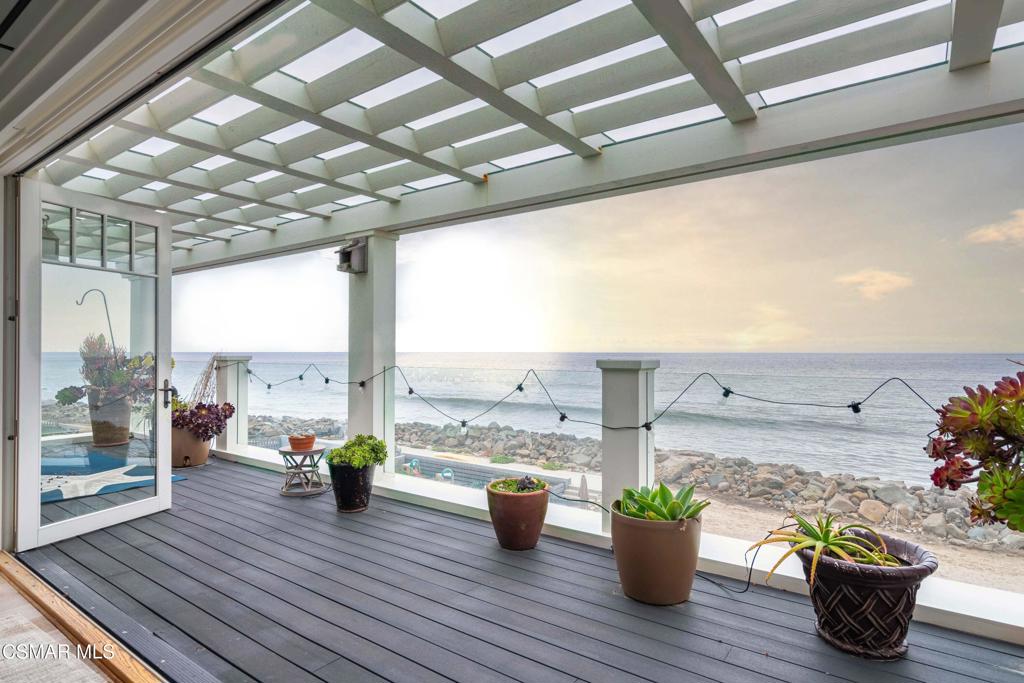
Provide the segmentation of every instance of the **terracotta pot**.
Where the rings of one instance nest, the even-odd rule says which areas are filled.
[[[899,567],[882,567],[853,563],[822,556],[817,565],[815,582],[810,593],[816,616],[816,628],[820,637],[838,649],[866,658],[888,660],[901,658],[907,651],[906,637],[916,604],[916,594],[921,582],[937,569],[938,561],[932,553],[917,544],[881,534],[888,552],[906,564]],[[803,549],[798,554],[803,564],[805,576],[809,580],[813,553]],[[851,530],[860,537],[874,538],[860,530]]]
[[[316,439],[315,435],[305,436],[289,435],[288,438],[289,444],[291,449],[297,451],[304,451],[313,449]]]
[[[355,468],[349,465],[328,463],[333,490],[338,511],[348,513],[361,512],[367,509],[369,505],[375,468],[371,466],[360,468]]]
[[[612,508],[611,531],[613,550],[624,594],[637,601],[657,605],[671,605],[687,601],[690,596],[698,561],[701,531],[701,518],[676,521],[656,521],[633,518],[619,513],[620,502],[616,501]]]
[[[547,482],[544,489],[528,493],[511,493],[494,491],[490,482],[486,488],[489,512],[496,537],[501,547],[510,550],[526,550],[534,548],[538,542],[545,519],[549,496]]]
[[[171,433],[172,457],[172,467],[178,468],[202,465],[207,462],[212,442],[202,441],[185,429],[172,428]]]
[[[123,445],[129,442],[131,435],[130,431],[131,403],[127,397],[110,396],[100,391],[92,390],[88,392],[88,402],[92,429],[93,445],[102,447]]]

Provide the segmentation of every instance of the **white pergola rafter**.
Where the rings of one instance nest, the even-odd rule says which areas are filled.
[[[711,19],[701,20],[698,24],[683,5],[683,0],[633,0],[633,4],[639,9],[696,81],[719,107],[729,120],[735,123],[755,118],[757,113],[747,100],[741,87],[737,82],[738,68],[731,70],[724,64],[715,48],[717,41],[717,28]]]
[[[446,55],[436,19],[412,4],[407,3],[392,11],[386,18],[354,0],[312,0],[320,7],[327,10],[396,51],[416,62],[511,118],[538,132],[553,143],[561,145],[581,157],[591,157],[600,153],[599,148],[583,140],[571,130],[571,117],[564,117],[561,122],[556,122],[540,113],[534,88],[530,86],[517,91],[517,97],[499,87],[492,59],[480,50],[467,50],[453,60]]]
[[[439,157],[444,153],[424,154],[417,149],[410,131],[406,131],[406,145],[382,135],[375,135],[364,121],[348,121],[344,122],[316,111],[303,93],[304,85],[282,74],[271,74],[266,80],[273,80],[283,88],[273,88],[275,95],[268,89],[258,88],[226,75],[220,70],[213,70],[226,66],[219,60],[215,60],[205,67],[193,73],[194,79],[230,94],[234,94],[256,103],[377,149],[445,174],[473,183],[485,182],[482,177],[468,172]],[[356,116],[362,114],[360,110],[352,105],[349,111]],[[293,99],[288,97],[289,93],[298,96]],[[224,56],[228,60],[232,58],[229,54]]]
[[[988,62],[991,58],[996,32],[999,26],[1004,4],[1003,0],[953,0],[954,4],[952,37],[950,47],[949,70],[953,71]]]
[[[362,194],[381,201],[392,202],[400,201],[397,197],[375,191],[367,184],[358,185],[339,181],[328,176],[304,170],[262,157],[258,157],[242,153],[223,144],[184,135],[161,128],[151,117],[145,117],[142,112],[137,112],[115,123],[117,127],[139,133],[161,138],[177,144],[252,165],[261,167],[312,183],[319,183],[344,192],[348,196]]]
[[[281,212],[303,212],[322,218],[328,218],[329,214],[313,211],[296,204],[287,204],[270,201],[257,196],[244,194],[218,187],[181,180],[133,166],[116,164],[93,153],[85,152],[86,156],[82,156],[72,153],[64,154],[61,158],[75,164],[89,168],[98,168],[116,173],[121,173],[151,182],[161,182],[199,193],[212,193],[241,202],[255,204]]]

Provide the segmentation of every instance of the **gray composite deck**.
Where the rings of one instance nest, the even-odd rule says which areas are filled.
[[[545,683],[673,681],[763,682],[856,681],[867,683],[1024,682],[1024,648],[922,624],[912,627],[908,658],[894,663],[869,662],[839,653],[817,639],[807,598],[762,587],[737,596],[699,579],[691,602],[667,609],[640,604],[621,596],[611,552],[547,537],[536,550],[518,553],[499,549],[487,523],[376,497],[365,514],[337,514],[329,494],[318,498],[286,498],[277,494],[282,475],[216,460],[174,485],[172,510],[22,554],[19,558],[125,641],[172,681],[440,681]]]

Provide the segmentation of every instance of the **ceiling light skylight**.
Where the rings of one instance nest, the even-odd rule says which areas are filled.
[[[357,59],[382,46],[380,42],[357,29],[351,29],[339,37],[309,52],[279,70],[306,83],[311,82]]]
[[[491,161],[491,163],[504,169],[509,169],[565,155],[572,153],[563,146],[557,144],[505,157]]]
[[[203,170],[210,171],[232,162],[233,159],[221,155],[217,155],[201,161],[192,165]]]
[[[224,99],[194,115],[195,118],[214,125],[223,125],[257,109],[261,105],[236,95],[232,95]]]
[[[569,66],[533,79],[529,82],[539,88],[569,79],[655,50],[665,46],[664,39],[659,36],[654,36],[644,40]]]
[[[152,104],[156,102],[187,83],[192,79],[186,77],[177,82],[159,94],[148,100],[148,104]]]
[[[157,156],[178,146],[177,144],[161,138],[156,137],[152,137],[131,148],[131,151],[150,156]]]
[[[403,95],[440,80],[440,76],[425,68],[421,68],[391,81],[351,99],[353,103],[365,108],[373,107]]]
[[[314,124],[304,121],[299,121],[290,125],[267,134],[260,136],[262,140],[275,144],[279,144],[317,130],[320,128]]]
[[[253,41],[287,19],[301,10],[310,5],[310,1],[306,0],[265,26],[256,31],[248,37],[232,47],[232,51],[236,51]]]
[[[95,167],[84,172],[82,175],[102,180],[107,180],[120,174],[116,172],[101,168]]]
[[[360,142],[353,142],[329,151],[320,153],[315,156],[323,160],[328,160],[340,156],[368,147],[367,144]]]
[[[282,173],[272,170],[270,170],[263,173],[247,178],[248,181],[254,183],[259,183],[282,175]]]
[[[410,122],[405,125],[414,130],[420,129],[480,108],[486,106],[486,102],[478,99],[475,99],[446,109]]]
[[[480,44],[479,47],[488,54],[495,57],[508,53],[629,4],[629,0],[582,0],[564,8],[551,13]]]

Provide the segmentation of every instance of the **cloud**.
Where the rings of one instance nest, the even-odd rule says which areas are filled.
[[[971,243],[978,244],[1007,243],[1024,246],[1024,209],[1019,209],[1012,212],[1012,218],[977,228],[967,234],[966,241]]]
[[[868,268],[854,273],[837,277],[835,281],[840,284],[855,286],[864,298],[870,300],[879,300],[892,292],[912,286],[913,280],[907,276],[892,272]]]

